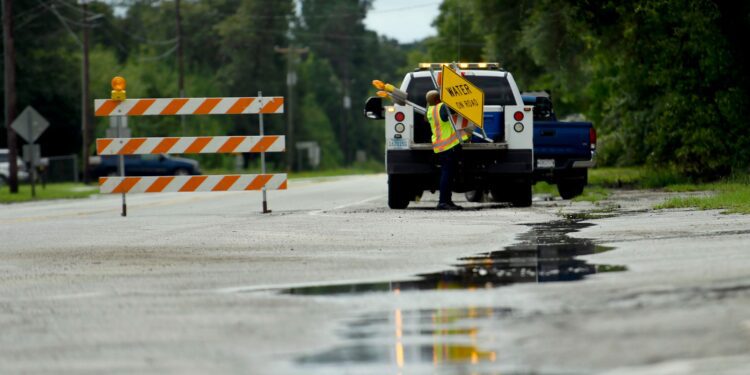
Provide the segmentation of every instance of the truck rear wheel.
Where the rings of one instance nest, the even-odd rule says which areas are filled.
[[[404,209],[408,206],[411,196],[411,189],[405,176],[393,175],[389,175],[388,182],[388,206],[392,209]]]
[[[529,183],[522,183],[513,186],[511,192],[511,198],[510,202],[513,207],[530,207],[532,204],[532,185]]]
[[[558,191],[561,197],[566,200],[571,199],[577,196],[581,195],[584,189],[585,181],[560,181],[557,185]]]
[[[490,189],[490,192],[492,199],[493,202],[507,202],[508,200],[508,193],[507,189],[503,188],[495,187]]]
[[[467,201],[476,203],[483,202],[484,202],[486,197],[486,193],[482,190],[471,190],[465,192],[465,197]]]

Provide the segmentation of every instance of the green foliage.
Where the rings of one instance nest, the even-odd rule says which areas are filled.
[[[436,23],[440,34],[434,40],[447,41],[456,37],[455,9],[470,9],[475,25],[464,29],[483,31],[471,37],[485,46],[480,55],[487,60],[498,60],[513,73],[522,90],[552,90],[558,115],[581,113],[594,122],[599,132],[599,161],[606,165],[639,165],[646,163],[660,170],[672,170],[694,179],[709,180],[728,175],[731,171],[744,170],[750,165],[750,136],[746,124],[750,111],[749,52],[742,37],[750,25],[750,7],[747,3],[703,0],[642,0],[626,2],[610,1],[598,2],[547,0],[533,2],[475,0],[444,2]],[[430,43],[430,56],[444,56],[452,51],[451,43]]]
[[[475,9],[470,2],[459,0],[444,0],[440,7],[440,13],[433,24],[438,30],[438,36],[427,41],[430,51],[431,61],[441,62],[462,61],[481,61],[483,43],[482,38],[481,25],[471,21],[478,16]]]
[[[264,117],[266,134],[286,134],[287,116],[293,116],[296,141],[317,141],[322,148],[322,168],[336,168],[353,165],[356,153],[363,149],[369,163],[381,165],[383,156],[383,128],[361,117],[361,106],[373,91],[369,82],[375,78],[398,83],[408,67],[407,54],[412,50],[426,51],[423,44],[404,46],[366,29],[363,22],[371,5],[371,0],[286,0],[270,2],[266,0],[200,0],[181,2],[180,12],[182,21],[186,97],[256,96],[260,89],[265,96],[286,96],[286,115]],[[81,49],[75,38],[81,38],[83,12],[77,3],[63,0],[55,4],[56,15],[49,6],[35,0],[15,0],[16,28],[18,111],[30,103],[51,121],[52,126],[41,139],[44,156],[81,152]],[[131,98],[179,97],[175,1],[157,2],[149,0],[135,0],[121,4],[116,16],[112,3],[98,2],[89,5],[90,14],[102,14],[91,19],[90,78],[91,99],[109,97],[111,78],[118,74],[128,80],[127,94]],[[145,116],[128,118],[133,136],[255,135],[259,129],[257,116]],[[222,155],[194,155],[205,169],[234,169],[235,157]],[[276,47],[308,47],[310,52],[289,61],[286,54],[277,53]],[[269,168],[286,171],[286,155],[268,154]],[[109,118],[94,118],[94,137],[103,137],[109,125]],[[286,82],[287,68],[296,71],[298,80],[290,93]],[[245,168],[257,166],[257,155],[245,155]],[[343,107],[344,97],[349,97],[350,108]],[[5,131],[0,133],[0,144],[4,144]]]
[[[609,167],[603,168],[599,167],[590,170],[588,180],[589,185],[613,188],[661,188],[676,184],[686,183],[690,180],[674,169],[658,169],[642,167]]]
[[[43,187],[40,183],[35,186],[36,197],[32,199],[31,192],[31,184],[20,184],[18,194],[11,194],[6,186],[0,187],[0,203],[16,203],[37,200],[68,199],[81,198],[85,198],[98,193],[97,188],[75,183],[51,183]]]

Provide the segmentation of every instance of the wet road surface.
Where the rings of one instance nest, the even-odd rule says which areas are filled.
[[[744,374],[750,363],[750,219],[746,216],[687,210],[654,211],[649,208],[670,195],[662,192],[621,191],[600,204],[539,199],[532,208],[518,209],[503,205],[465,203],[465,212],[435,212],[435,197],[429,194],[405,211],[385,209],[385,176],[360,176],[290,182],[290,191],[269,193],[270,215],[259,214],[259,194],[171,194],[130,197],[129,218],[119,218],[119,197],[0,206],[0,366],[4,373],[224,373],[291,374],[301,373],[594,374]]]
[[[341,333],[347,344],[318,354],[305,356],[297,359],[304,372],[331,373],[343,370],[353,373],[366,373],[370,372],[405,373],[418,370],[464,371],[469,366],[475,371],[481,368],[489,371],[498,358],[497,351],[483,350],[479,334],[481,321],[505,318],[514,312],[512,308],[470,307],[458,308],[403,310],[399,308],[378,314],[368,313],[347,324]],[[397,297],[428,290],[475,290],[479,288],[489,289],[517,283],[576,282],[591,274],[626,270],[623,266],[593,265],[575,257],[608,251],[614,248],[597,245],[589,239],[568,237],[568,233],[594,225],[576,220],[560,220],[547,223],[529,224],[530,230],[520,235],[518,244],[507,246],[503,249],[460,259],[455,268],[440,272],[418,275],[418,280],[375,283],[327,285],[288,289],[281,292],[296,295],[328,295],[339,296],[383,293]]]

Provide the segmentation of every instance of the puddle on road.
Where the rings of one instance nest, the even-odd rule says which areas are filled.
[[[548,223],[532,224],[530,231],[519,236],[520,243],[506,247],[502,250],[460,259],[454,269],[434,273],[418,275],[419,280],[317,286],[286,289],[283,293],[299,295],[322,295],[355,294],[392,291],[492,288],[509,284],[533,282],[537,283],[579,280],[590,274],[625,270],[622,266],[593,265],[574,257],[608,251],[612,249],[599,245],[588,239],[568,237],[568,233],[575,232],[592,224],[569,220]]]
[[[498,355],[495,351],[483,350],[479,344],[479,329],[476,323],[482,319],[496,319],[511,313],[511,309],[475,308],[451,308],[449,309],[403,310],[397,309],[389,314],[370,314],[348,324],[344,336],[352,343],[316,355],[299,358],[297,363],[304,368],[306,373],[364,373],[393,374],[417,372],[422,373],[437,366],[442,367],[474,367],[482,363],[496,363]]]
[[[459,373],[497,373],[498,352],[482,348],[494,342],[499,333],[492,329],[492,322],[512,314],[509,308],[462,307],[412,310],[396,309],[392,311],[368,314],[346,324],[340,334],[348,344],[321,353],[297,358],[296,363],[305,368],[306,373],[346,372],[351,373],[377,373],[434,372],[437,368]],[[626,270],[621,266],[593,265],[575,257],[608,251],[613,248],[601,246],[588,239],[571,237],[567,235],[594,224],[580,222],[583,218],[569,218],[561,221],[529,225],[532,229],[518,237],[518,243],[500,250],[460,259],[454,269],[441,272],[419,275],[417,280],[318,286],[287,289],[281,293],[297,295],[334,295],[343,296],[382,292],[399,293],[411,291],[436,290],[474,290],[518,283],[536,283],[577,281],[590,274]]]

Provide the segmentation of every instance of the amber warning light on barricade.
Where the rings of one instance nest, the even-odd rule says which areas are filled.
[[[115,76],[111,81],[112,92],[111,93],[111,99],[118,101],[123,101],[127,98],[125,89],[127,84],[125,79],[119,76]]]

